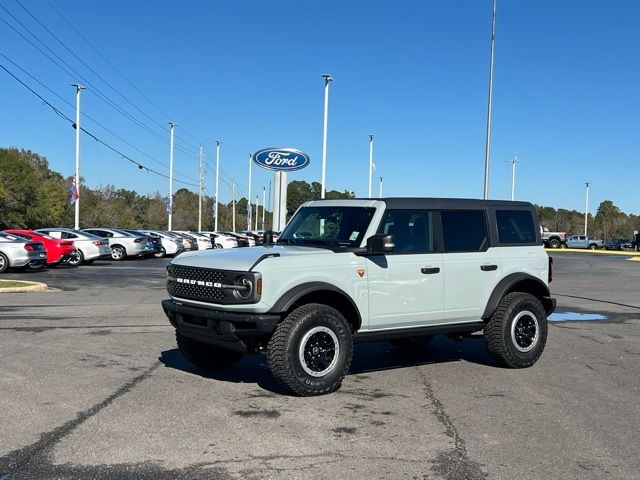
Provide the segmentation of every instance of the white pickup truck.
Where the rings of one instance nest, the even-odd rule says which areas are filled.
[[[599,239],[594,239],[584,235],[575,235],[570,237],[566,242],[567,248],[578,248],[595,250],[604,248],[604,244],[603,240]]]
[[[556,232],[552,231],[544,225],[540,225],[541,237],[546,247],[551,248],[561,248],[568,238],[568,234],[565,232]]]

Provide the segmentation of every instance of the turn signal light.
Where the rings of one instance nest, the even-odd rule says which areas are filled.
[[[258,295],[261,295],[262,293],[262,278],[258,278],[256,287],[256,291]]]

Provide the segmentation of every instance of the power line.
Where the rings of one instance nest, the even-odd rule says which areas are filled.
[[[164,178],[169,178],[169,176],[155,170],[133,159],[120,151],[91,132],[82,127],[81,126],[80,130],[118,155],[132,163],[140,169],[144,169],[149,173],[155,174]],[[0,63],[0,67],[33,94],[40,99],[43,103],[52,109],[58,116],[67,121],[75,128],[76,128],[75,122],[54,105],[39,94],[3,65]],[[189,186],[197,187],[197,184],[194,184],[173,179],[177,182]]]

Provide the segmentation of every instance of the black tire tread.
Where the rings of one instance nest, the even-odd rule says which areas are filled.
[[[301,321],[303,317],[313,312],[324,311],[342,320],[350,332],[350,326],[340,312],[326,305],[310,303],[300,306],[291,313],[278,325],[267,346],[267,360],[272,374],[278,384],[285,389],[300,396],[310,396],[327,394],[339,389],[343,380],[351,365],[352,357],[353,336],[349,336],[348,355],[342,373],[331,384],[322,389],[314,389],[306,387],[300,383],[287,362],[286,355],[286,344],[296,324]]]
[[[524,300],[524,299],[540,303],[536,297],[528,293],[520,292],[513,292],[506,295],[502,300],[496,310],[488,321],[484,329],[484,338],[486,347],[490,355],[494,361],[502,366],[513,368],[527,368],[534,364],[543,352],[540,350],[539,354],[527,361],[515,357],[512,353],[506,346],[504,340],[504,322],[507,320],[506,315],[508,309],[513,303]]]

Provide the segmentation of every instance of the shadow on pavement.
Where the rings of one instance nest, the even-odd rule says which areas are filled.
[[[353,359],[349,375],[457,361],[461,361],[490,366],[495,365],[486,351],[481,337],[471,337],[459,342],[453,341],[444,336],[437,336],[421,351],[401,351],[387,342],[376,342],[355,344]],[[176,348],[162,352],[159,359],[166,367],[171,368],[210,379],[235,383],[253,383],[270,392],[281,394],[286,394],[277,384],[269,372],[266,359],[263,355],[255,355],[247,356],[234,366],[224,370],[204,370],[189,363]]]

